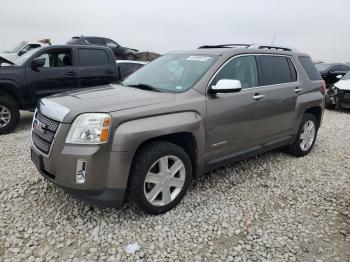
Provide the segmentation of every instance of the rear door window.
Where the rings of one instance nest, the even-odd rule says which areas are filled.
[[[255,56],[242,56],[233,59],[226,64],[217,74],[212,81],[212,85],[216,85],[219,80],[226,79],[238,80],[241,82],[242,88],[249,88],[258,86],[258,74],[256,60]]]
[[[342,71],[342,65],[336,65],[330,69],[333,71]]]
[[[105,50],[99,49],[91,49],[85,48],[83,49],[79,49],[79,57],[81,66],[91,67],[98,66],[103,66],[108,64],[109,63],[107,54]]]
[[[345,71],[345,72],[350,70],[350,67],[346,65],[342,65],[341,67],[341,71]]]
[[[319,80],[323,80],[322,79],[320,72],[317,70],[310,57],[305,56],[301,56],[300,55],[299,60],[308,76],[311,81]],[[327,65],[325,64],[324,66],[326,67]],[[322,63],[321,66],[323,66]]]
[[[279,56],[261,55],[259,58],[259,62],[261,69],[261,76],[262,74],[261,84],[262,86],[280,84],[292,82],[295,82],[296,76],[295,68],[291,68],[292,64],[288,60],[289,58],[283,56]],[[294,73],[291,72],[291,69],[294,70]]]
[[[106,43],[104,39],[103,38],[93,37],[89,37],[85,39],[91,44],[100,45],[106,45]]]

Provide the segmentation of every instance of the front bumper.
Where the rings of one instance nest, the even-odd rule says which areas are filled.
[[[66,124],[61,124],[54,140],[50,154],[45,156],[32,144],[31,149],[40,157],[40,166],[37,161],[33,161],[41,175],[51,182],[57,185],[75,197],[82,200],[87,203],[97,205],[115,207],[121,207],[124,203],[131,163],[133,158],[134,152],[112,152],[108,144],[100,145],[77,145],[65,144],[65,136],[70,126]],[[86,162],[85,183],[77,183],[76,177],[77,173],[77,168],[82,160]]]
[[[338,105],[342,108],[350,109],[350,92],[349,90],[345,90],[335,89],[337,90],[332,90],[328,91],[327,96],[328,101],[329,101],[334,105]]]

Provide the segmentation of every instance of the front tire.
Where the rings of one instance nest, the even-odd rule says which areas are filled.
[[[157,215],[168,211],[175,207],[180,202],[187,192],[192,180],[192,167],[190,158],[182,148],[172,143],[163,141],[149,143],[141,148],[137,153],[133,162],[130,181],[129,196],[131,202],[144,212],[150,214]]]
[[[319,126],[319,122],[315,116],[311,114],[307,113],[305,113],[302,119],[298,133],[296,138],[293,144],[288,147],[288,152],[297,157],[301,157],[306,155],[311,152],[312,149],[315,143]]]
[[[6,97],[0,97],[0,135],[5,134],[11,133],[17,126],[19,121],[20,116],[19,109],[15,102],[12,100]]]

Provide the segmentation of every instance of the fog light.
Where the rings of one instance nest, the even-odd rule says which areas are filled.
[[[85,183],[86,175],[86,161],[84,160],[78,160],[77,163],[76,178],[76,182],[77,184],[81,184]]]

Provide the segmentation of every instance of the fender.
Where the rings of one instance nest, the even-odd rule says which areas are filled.
[[[1,95],[5,96],[9,96],[15,99],[21,106],[23,105],[23,101],[21,99],[21,91],[20,87],[16,84],[16,82],[9,80],[0,80],[0,97]]]
[[[197,112],[191,111],[186,112],[182,112],[160,115],[139,119],[137,119],[122,123],[116,130],[113,137],[112,151],[136,151],[141,144],[146,141],[152,139],[162,136],[183,132],[187,132],[192,134],[195,136],[197,143],[197,148],[198,156],[203,155],[204,149],[204,143],[200,143],[200,141],[205,141],[205,130],[202,118]]]
[[[303,115],[305,112],[307,110],[314,107],[318,107],[321,108],[321,111],[323,115],[325,100],[324,102],[324,97],[321,92],[309,92],[311,93],[306,93],[299,96],[297,100],[296,114],[296,118],[295,120],[298,125],[295,125],[293,132],[296,135],[298,133],[300,125]],[[322,117],[321,115],[321,119],[322,121]]]

